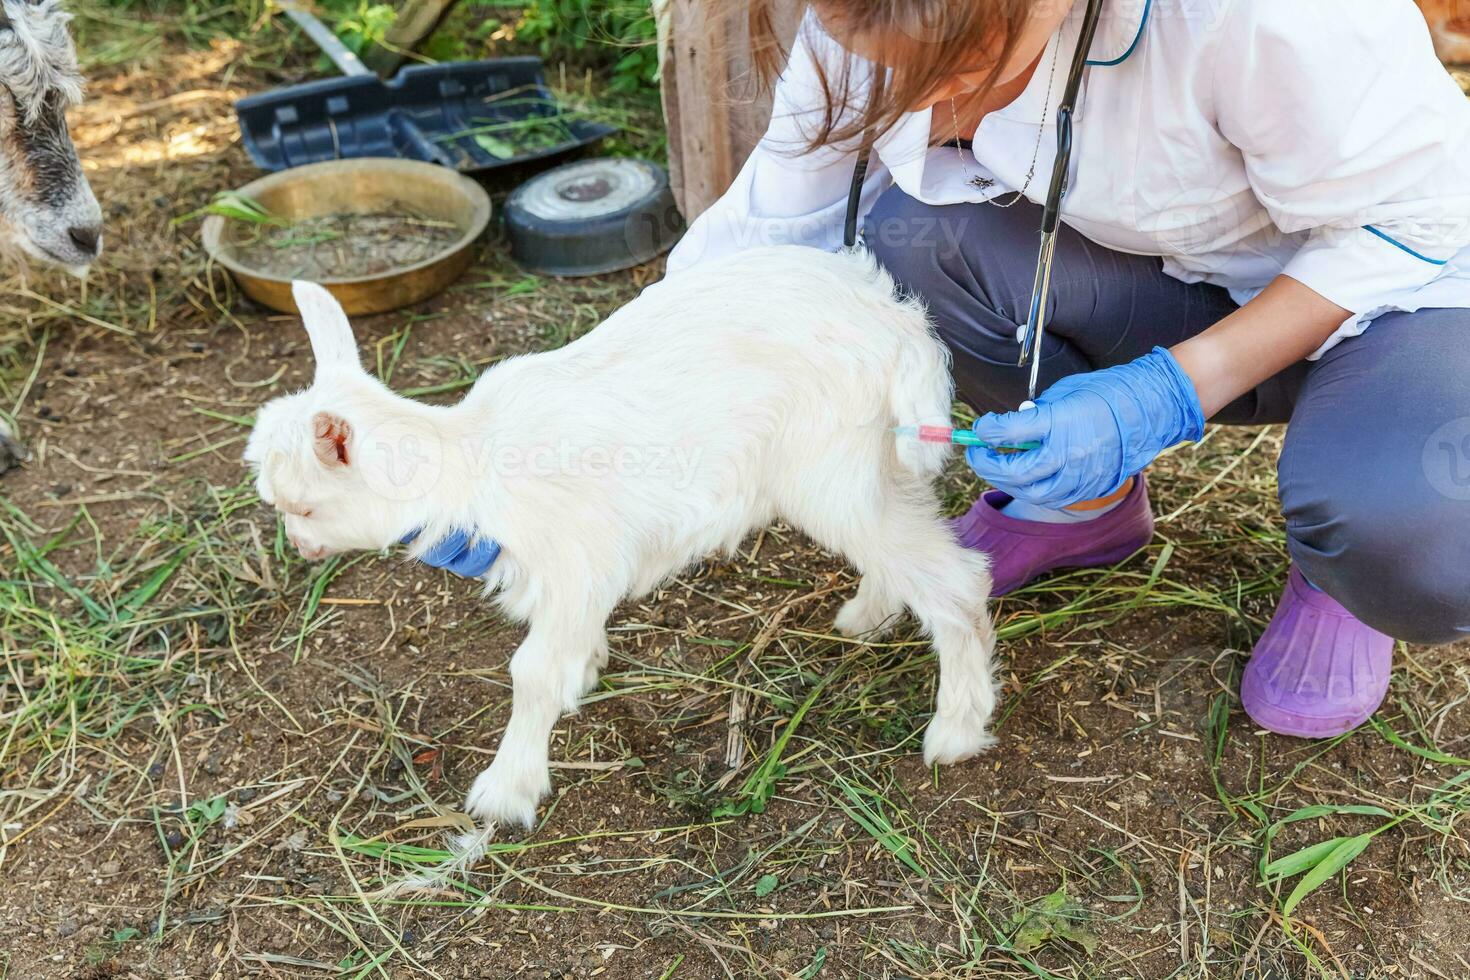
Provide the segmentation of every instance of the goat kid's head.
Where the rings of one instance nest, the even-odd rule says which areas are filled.
[[[255,472],[258,496],[283,515],[288,537],[303,557],[313,560],[352,550],[378,550],[396,543],[409,531],[422,526],[432,509],[436,487],[442,475],[444,438],[434,410],[398,396],[362,369],[350,323],[336,299],[320,285],[296,281],[292,292],[307,331],[316,363],[314,381],[306,390],[274,399],[261,407],[243,457]]]
[[[75,51],[67,27],[69,17],[57,0],[0,0],[0,245],[81,274],[101,253],[102,212],[82,172],[66,123],[65,110],[81,101],[81,84]]]

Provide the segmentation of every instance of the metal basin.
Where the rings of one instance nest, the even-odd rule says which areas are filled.
[[[478,183],[440,165],[390,158],[360,158],[310,164],[265,176],[238,189],[274,215],[291,220],[346,213],[368,214],[401,208],[455,225],[460,234],[450,245],[413,264],[359,277],[320,280],[351,315],[377,313],[413,304],[442,291],[465,271],[473,257],[474,243],[487,227],[491,214],[490,198]],[[247,265],[238,254],[242,223],[211,214],[202,225],[202,241],[208,254],[231,273],[248,297],[281,312],[297,312],[290,290],[290,279]]]

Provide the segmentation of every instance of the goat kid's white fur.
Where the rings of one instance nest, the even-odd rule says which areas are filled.
[[[504,547],[483,583],[507,615],[530,626],[510,662],[514,706],[498,752],[468,793],[467,810],[482,821],[530,826],[549,786],[548,750],[554,724],[593,687],[608,657],[605,622],[621,599],[642,594],[714,550],[732,552],[748,533],[780,517],[847,560],[863,574],[856,595],[837,614],[836,628],[850,636],[876,634],[908,606],[931,636],[940,664],[937,708],[923,739],[925,762],[956,763],[991,745],[986,726],[995,705],[987,557],[960,547],[943,519],[933,485],[950,448],[894,438],[893,425],[947,421],[953,393],[945,355],[919,304],[896,300],[891,279],[866,256],[787,247],[754,249],[660,283],[565,348],[506,360],[486,372],[459,405],[428,406],[397,396],[361,368],[351,327],[336,301],[322,287],[298,282],[293,289],[317,362],[313,386],[263,405],[246,452],[261,498],[283,512],[289,536],[305,556],[390,547],[416,529],[415,556],[456,528],[472,529]]]

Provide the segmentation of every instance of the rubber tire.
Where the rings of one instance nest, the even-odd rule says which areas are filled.
[[[502,211],[513,258],[531,272],[562,277],[590,276],[626,269],[647,262],[671,248],[683,229],[683,220],[678,212],[665,170],[654,163],[640,160],[628,161],[644,168],[653,178],[653,189],[621,208],[597,216],[553,219],[530,212],[524,203],[540,182],[554,182],[567,171],[601,161],[579,160],[541,174],[512,191]]]

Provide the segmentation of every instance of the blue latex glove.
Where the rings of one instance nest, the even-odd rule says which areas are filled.
[[[465,578],[479,578],[486,574],[499,556],[501,548],[497,541],[484,539],[472,539],[467,532],[455,531],[435,544],[419,560],[431,566],[444,569]],[[401,542],[407,544],[415,540],[420,532],[415,531],[405,537]]]
[[[1150,464],[1163,450],[1181,442],[1200,439],[1205,419],[1193,383],[1169,352],[1157,346],[1152,352],[1128,364],[1064,378],[1039,395],[1034,408],[979,418],[972,428],[979,437],[992,445],[1039,441],[1040,449],[1006,455],[985,447],[971,447],[965,456],[976,474],[1017,499],[1055,509],[1109,495]]]

